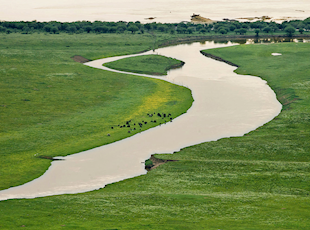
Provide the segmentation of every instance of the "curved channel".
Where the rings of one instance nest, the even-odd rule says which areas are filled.
[[[150,129],[126,139],[100,147],[65,157],[63,161],[54,161],[49,169],[40,177],[23,185],[0,191],[0,200],[19,198],[31,198],[54,195],[86,192],[102,188],[108,184],[147,173],[144,167],[144,161],[149,158],[152,153],[172,153],[178,151],[182,148],[208,141],[213,141],[226,137],[241,136],[268,122],[280,113],[282,106],[276,99],[276,95],[264,81],[258,77],[238,75],[233,72],[236,68],[203,56],[199,51],[203,49],[223,47],[227,45],[210,42],[186,44],[158,49],[155,53],[185,61],[185,65],[180,69],[170,71],[166,77],[156,77],[176,84],[183,85],[191,89],[194,100],[192,107],[183,115],[166,124]],[[93,68],[108,69],[101,64],[111,61],[135,55],[109,58],[93,61],[85,64]],[[146,75],[136,74],[140,76],[154,77]],[[141,55],[154,53],[148,52]]]

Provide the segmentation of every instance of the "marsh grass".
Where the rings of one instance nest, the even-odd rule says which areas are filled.
[[[181,61],[176,59],[163,56],[159,55],[142,55],[144,56],[140,56],[123,59],[117,61],[111,62],[104,64],[106,67],[123,71],[139,73],[145,74],[156,75],[167,75],[167,71],[171,69],[182,67],[185,63]]]
[[[310,61],[309,44],[290,44],[246,45],[207,51],[242,66],[236,71],[239,73],[257,75],[267,80],[269,85],[275,90],[281,103],[287,103],[280,115],[274,120],[242,137],[227,138],[186,148],[175,154],[157,155],[157,158],[179,160],[165,164],[144,175],[109,185],[103,189],[82,194],[57,196],[27,200],[13,200],[0,202],[0,211],[1,215],[0,226],[4,229],[13,229],[23,226],[33,229],[188,229],[202,229],[257,230],[266,229],[275,230],[292,229],[305,230],[309,229],[309,210],[310,206],[309,195],[310,188],[309,141],[310,122],[309,117],[309,70],[308,65]],[[276,57],[270,56],[275,51],[284,55]]]

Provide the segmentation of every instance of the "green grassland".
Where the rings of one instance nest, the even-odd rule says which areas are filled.
[[[123,59],[117,61],[111,62],[104,64],[106,67],[123,71],[138,73],[156,75],[167,75],[167,71],[175,68],[182,67],[185,63],[181,61],[176,59],[163,56],[159,55],[143,55],[145,56],[140,56]]]
[[[304,230],[309,229],[310,223],[309,215],[310,205],[309,195],[310,191],[310,137],[310,122],[309,111],[310,107],[309,44],[283,43],[282,44],[252,45],[243,45],[206,51],[241,66],[235,71],[242,74],[257,75],[268,81],[268,83],[277,94],[279,101],[284,105],[283,110],[274,120],[242,137],[227,138],[186,148],[175,154],[155,155],[159,158],[179,160],[165,164],[144,175],[109,185],[100,190],[81,194],[56,196],[25,200],[0,201],[0,229],[17,229],[22,226],[32,229],[165,229],[256,230],[267,229],[274,230],[293,229]],[[274,52],[282,53],[282,56],[270,56]]]
[[[43,156],[47,158],[71,154],[119,140],[156,125],[150,122],[140,130],[121,129],[116,125],[124,125],[128,120],[139,121],[148,119],[147,113],[156,112],[170,113],[175,117],[183,113],[191,106],[192,100],[190,90],[160,80],[120,74],[91,68],[73,61],[70,57],[77,55],[90,59],[94,59],[116,55],[122,55],[149,49],[153,41],[147,36],[137,35],[89,35],[85,34],[75,35],[62,34],[58,35],[33,34],[29,35],[16,34],[0,35],[0,136],[0,172],[1,178],[0,189],[21,184],[31,180],[43,174],[50,165],[50,160],[38,158]]]

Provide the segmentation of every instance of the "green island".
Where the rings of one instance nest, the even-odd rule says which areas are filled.
[[[161,75],[167,75],[167,71],[173,69],[179,68],[183,66],[184,62],[177,60],[173,58],[169,58],[164,56],[158,55],[145,55],[141,56],[133,57],[129,58],[121,59],[117,61],[111,62],[104,64],[104,66],[114,69],[128,72],[141,73],[139,74]]]
[[[209,142],[185,148],[174,154],[154,155],[161,160],[176,160],[162,165],[144,175],[108,185],[104,189],[80,194],[54,196],[41,198],[0,201],[0,229],[17,229],[22,226],[31,229],[213,229],[275,230],[292,229],[305,230],[309,228],[310,158],[310,115],[309,43],[281,43],[264,45],[244,45],[204,51],[239,65],[236,73],[255,75],[266,80],[283,106],[282,112],[274,120],[242,137],[225,138],[215,142]],[[129,119],[143,119],[149,111],[159,110],[169,112],[175,117],[185,112],[191,106],[192,98],[189,90],[163,81],[93,69],[73,61],[70,57],[80,55],[90,60],[99,58],[140,52],[154,48],[153,36],[146,34],[97,34],[93,33],[67,34],[32,33],[28,34],[13,33],[0,33],[0,75],[1,101],[0,105],[1,127],[0,143],[1,149],[0,190],[24,183],[41,175],[50,165],[52,156],[67,155],[122,139],[134,134],[110,128]],[[158,45],[188,39],[184,34],[157,34]],[[271,56],[273,52],[281,53],[281,56]]]

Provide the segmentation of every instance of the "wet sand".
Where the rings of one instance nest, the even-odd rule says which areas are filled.
[[[43,21],[71,21],[86,20],[93,21],[97,20],[104,21],[139,21],[144,23],[156,21],[157,22],[171,22],[190,21],[190,16],[194,13],[213,20],[221,20],[224,18],[234,19],[239,18],[252,18],[266,16],[270,17],[274,20],[279,19],[304,19],[309,17],[310,7],[310,0],[304,0],[295,1],[287,0],[240,0],[236,1],[218,0],[194,0],[190,1],[186,0],[155,0],[151,1],[131,0],[107,0],[103,1],[95,0],[84,1],[80,0],[56,0],[52,1],[42,0],[13,0],[9,1],[2,1],[0,11],[0,20],[17,21],[21,20],[30,21],[34,20]],[[156,18],[151,21],[147,18]]]
[[[156,77],[176,84],[183,85],[191,89],[194,99],[194,103],[187,113],[166,124],[148,130],[121,141],[69,156],[63,157],[64,161],[54,161],[48,171],[41,177],[24,185],[0,191],[0,200],[16,198],[30,198],[61,194],[79,193],[99,189],[110,183],[145,174],[144,161],[155,153],[172,153],[188,146],[208,141],[214,141],[224,137],[241,136],[253,130],[271,120],[278,115],[282,108],[275,95],[266,82],[257,77],[243,76],[232,73],[236,68],[203,56],[199,51],[203,49],[227,46],[209,42],[204,44],[196,43],[189,45],[181,45],[159,49],[155,53],[183,60],[186,64],[180,69],[170,71],[166,77]],[[89,62],[85,64],[95,68],[106,69],[102,63],[122,58],[121,56]]]

